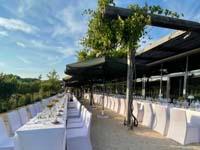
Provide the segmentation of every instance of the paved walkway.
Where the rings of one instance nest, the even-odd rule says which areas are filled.
[[[129,130],[125,127],[123,125],[123,117],[122,117],[115,113],[108,110],[106,110],[106,114],[109,115],[109,119],[103,119],[97,118],[97,114],[100,114],[101,107],[97,107],[96,109],[93,109],[93,116],[91,132],[91,139],[93,147],[93,150],[176,150],[180,149],[191,150],[200,150],[200,145],[191,145],[183,146],[175,142],[160,135],[160,134],[148,129],[141,126],[133,129],[135,130]]]

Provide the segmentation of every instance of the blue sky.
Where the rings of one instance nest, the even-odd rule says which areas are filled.
[[[81,48],[79,41],[84,35],[87,30],[88,17],[81,15],[86,8],[95,9],[98,0],[0,0],[0,72],[16,74],[22,77],[38,77],[41,73],[44,79],[46,78],[46,74],[54,68],[59,74],[61,79],[64,75],[65,65],[76,61],[76,51]],[[200,21],[200,1],[196,0],[123,0],[116,0],[116,6],[126,7],[132,3],[137,3],[143,6],[146,1],[150,5],[156,4],[168,9],[179,12],[184,14],[184,18],[197,21]],[[149,27],[149,33],[152,38],[151,42],[173,31],[172,30],[156,28],[157,27]]]

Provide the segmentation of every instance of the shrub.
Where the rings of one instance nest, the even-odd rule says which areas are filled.
[[[26,97],[24,95],[20,95],[17,101],[18,105],[17,106],[19,107],[29,104],[26,100]]]

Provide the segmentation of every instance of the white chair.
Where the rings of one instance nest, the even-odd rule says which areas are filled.
[[[107,104],[106,108],[110,109],[111,101],[110,100],[110,96],[107,96]]]
[[[133,102],[133,112],[132,112],[135,117],[137,118],[138,122],[142,122],[144,112],[143,109],[139,109],[141,108],[141,104],[139,104],[135,99]]]
[[[7,114],[8,115],[8,119],[11,131],[14,136],[15,131],[22,126],[21,120],[18,112],[17,111],[13,111]]]
[[[37,114],[37,113],[33,105],[33,104],[29,105],[28,104],[28,109],[30,113],[32,118],[36,116]]]
[[[200,142],[199,140],[200,138],[199,131],[199,127],[188,123],[187,121],[186,114],[185,110],[180,109],[176,108],[171,108],[170,111],[170,122],[167,137],[172,139],[180,143],[181,144],[186,145],[184,144],[196,143]]]
[[[115,105],[115,100],[116,100],[114,96],[112,96],[112,105],[111,110],[114,111]]]
[[[33,104],[34,107],[37,113],[43,112],[42,111],[42,106],[40,102],[37,102]]]
[[[153,119],[154,115],[153,117],[153,112],[152,105],[149,103],[144,102],[143,106],[144,104],[144,113],[143,118],[142,125],[148,127],[148,128],[152,128]]]
[[[67,120],[67,126],[68,130],[70,128],[82,128],[84,125],[84,121],[85,123],[87,109],[83,106],[82,107],[81,114],[80,118],[69,118],[69,120]]]
[[[67,137],[67,139],[71,138],[82,137],[90,137],[90,133],[91,119],[92,114],[88,111],[86,113],[86,118],[84,122],[84,126],[81,128],[75,128],[67,129],[66,133]]]
[[[93,94],[93,98],[94,104],[97,104],[97,99],[98,95],[97,94]]]
[[[120,109],[119,114],[125,116],[126,112],[125,103],[125,99],[124,98],[120,98]]]
[[[42,103],[43,108],[47,107],[48,103],[48,99],[44,99],[43,98]]]
[[[109,109],[110,109],[110,111],[113,105],[113,101],[111,96],[109,96],[109,100],[110,102],[108,110]]]
[[[114,112],[116,112],[117,114],[119,105],[119,100],[116,96],[115,99],[114,104],[115,102],[114,107]]]
[[[14,150],[14,144],[13,139],[9,137],[7,132],[6,129],[4,122],[1,117],[0,120],[0,150]]]
[[[98,95],[96,98],[97,104],[101,104],[101,95]]]
[[[68,101],[68,108],[71,109],[76,108],[76,107],[78,100],[74,100],[72,101]]]
[[[155,112],[154,123],[152,129],[153,127],[153,131],[154,130],[162,134],[162,135],[166,135],[168,127],[167,128],[168,124],[169,120],[168,121],[167,106],[163,106],[158,104],[154,106]]]
[[[26,108],[22,107],[24,108],[20,108],[18,111],[20,116],[21,122],[23,125],[27,122],[29,121],[28,113],[27,112]]]
[[[68,117],[78,117],[80,114],[81,104],[78,100],[76,106],[77,107],[70,109],[68,107],[68,114],[67,112]]]
[[[81,109],[81,113],[80,117],[70,118],[67,119],[67,123],[73,123],[82,122],[84,117],[85,117],[86,113],[86,109],[83,105],[82,107]]]
[[[106,94],[104,94],[104,107],[107,108],[108,100]]]

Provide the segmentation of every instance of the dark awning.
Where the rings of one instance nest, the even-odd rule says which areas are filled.
[[[125,80],[127,75],[127,63],[126,59],[115,58],[101,57],[100,58],[96,58],[89,60],[81,62],[71,64],[67,64],[65,73],[68,75],[74,76],[72,77],[83,83],[87,82],[88,83],[100,83],[106,81],[121,80]],[[140,70],[138,75],[138,77],[140,73],[144,73],[146,68],[142,65],[140,65],[136,63],[136,68],[138,68],[137,72],[139,70]]]

